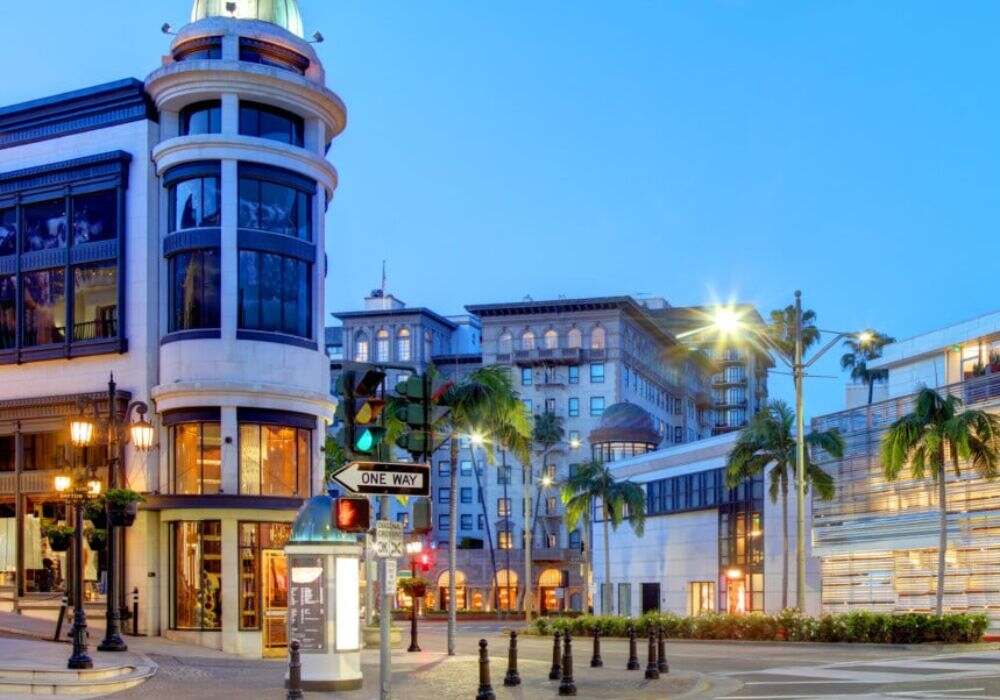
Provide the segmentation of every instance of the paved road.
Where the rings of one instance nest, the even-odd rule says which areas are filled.
[[[591,639],[574,640],[575,675],[580,698],[641,700],[668,697],[674,700],[796,700],[847,698],[853,700],[916,698],[942,700],[1000,698],[1000,649],[996,644],[965,647],[924,647],[902,648],[849,645],[809,645],[709,642],[671,642],[666,645],[672,673],[658,681],[646,681],[641,673],[626,671],[627,643],[622,640],[605,640],[602,646],[604,669],[590,669]],[[480,637],[490,641],[493,685],[498,699],[555,698],[558,684],[547,679],[551,656],[551,639],[520,636],[520,669],[525,685],[513,690],[501,686],[506,664],[505,624],[471,622],[460,626],[457,657],[446,656],[444,623],[424,623],[421,627],[422,654],[408,654],[400,649],[394,653],[394,697],[398,700],[439,700],[475,697],[477,686],[477,647]],[[134,640],[133,649],[144,653],[160,666],[157,676],[138,688],[111,696],[120,700],[166,698],[170,700],[283,698],[284,665],[279,661],[234,659],[217,652],[155,640]],[[377,697],[377,651],[364,652],[365,689],[354,693],[332,694],[324,697],[363,700]],[[646,644],[639,644],[640,662],[645,666]]]

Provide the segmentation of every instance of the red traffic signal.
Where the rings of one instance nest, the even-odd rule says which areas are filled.
[[[367,532],[370,528],[370,504],[367,498],[336,498],[334,504],[333,523],[336,528],[344,532],[353,533]]]
[[[418,566],[425,572],[429,572],[432,567],[432,562],[430,554],[426,553],[421,554],[418,562]]]

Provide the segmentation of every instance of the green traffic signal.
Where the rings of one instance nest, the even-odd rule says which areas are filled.
[[[354,445],[354,450],[356,453],[369,454],[373,452],[381,443],[385,435],[385,429],[380,427],[371,426],[358,429],[357,436]]]

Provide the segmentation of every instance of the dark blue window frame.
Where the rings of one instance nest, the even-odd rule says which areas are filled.
[[[4,280],[8,298],[13,290],[15,323],[13,339],[9,331],[0,336],[0,364],[13,364],[127,351],[125,319],[125,244],[126,238],[125,200],[131,156],[121,150],[0,174],[0,211],[14,213],[4,215],[7,222],[13,221],[15,232],[13,253],[8,243],[0,260],[0,280]],[[63,328],[57,342],[29,345],[25,316],[26,276],[46,272],[55,274],[62,279],[64,312]],[[117,287],[113,304],[100,319],[84,322],[78,330],[75,316],[77,271],[113,268]],[[63,229],[57,245],[35,250],[25,249],[24,210],[40,202],[60,202],[64,212]],[[97,197],[114,207],[113,222],[104,219],[99,227],[82,231],[80,225],[89,226],[77,209],[84,206],[83,201]],[[110,224],[114,231],[114,236],[108,235],[103,227]],[[6,318],[11,318],[8,306]]]

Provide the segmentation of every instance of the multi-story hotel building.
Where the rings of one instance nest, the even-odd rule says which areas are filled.
[[[485,468],[485,455],[466,438],[460,442],[459,493],[450,494],[449,480],[450,457],[446,446],[435,455],[432,471],[434,526],[430,541],[440,548],[428,603],[431,608],[444,607],[447,576],[448,505],[452,497],[458,498],[459,608],[488,609],[506,606],[523,592],[525,524],[533,522],[533,594],[541,610],[583,609],[587,588],[581,576],[583,532],[566,532],[557,484],[566,480],[573,465],[595,458],[608,462],[641,454],[660,445],[689,443],[711,436],[714,427],[708,368],[678,349],[679,342],[650,309],[650,301],[639,302],[629,296],[469,305],[467,316],[441,316],[425,308],[410,308],[380,290],[365,300],[364,310],[334,314],[343,322],[342,330],[329,329],[329,351],[335,376],[347,361],[411,365],[414,371],[423,371],[430,362],[447,376],[458,377],[480,366],[497,365],[509,368],[513,384],[531,415],[553,414],[561,419],[565,439],[552,446],[535,445],[533,470],[536,489],[545,475],[551,480],[532,495],[536,512],[524,517],[524,469],[512,456],[499,453],[495,467]],[[494,580],[488,549],[491,540],[496,550],[498,577]],[[394,505],[393,518],[407,520],[406,509]],[[390,370],[390,387],[406,370]],[[657,311],[668,307],[665,301],[652,301]]]
[[[116,482],[146,494],[137,522],[125,534],[123,591],[139,590],[139,630],[251,656],[284,651],[287,582],[282,546],[301,501],[323,488],[323,440],[334,413],[324,339],[325,215],[338,182],[326,155],[333,139],[345,128],[345,106],[326,86],[324,69],[312,45],[303,39],[303,23],[295,0],[220,2],[195,0],[190,22],[175,34],[162,64],[143,81],[128,79],[0,109],[0,512],[5,559],[9,595],[23,611],[55,606],[67,572],[63,555],[53,553],[40,533],[41,521],[66,519],[65,507],[53,490],[60,455],[67,454],[67,421],[80,398],[101,399],[111,372],[118,384],[117,401],[147,400],[159,435],[157,448],[145,459],[128,449]],[[100,597],[103,559],[88,552],[87,597]]]
[[[1000,412],[1000,313],[994,313],[885,346],[882,358],[869,366],[888,369],[888,377],[871,406],[856,399],[864,393],[848,390],[849,409],[813,419],[814,429],[839,428],[847,439],[844,460],[829,460],[821,466],[833,475],[837,488],[835,500],[814,504],[813,536],[815,551],[822,559],[822,607],[827,613],[861,609],[891,611],[932,611],[935,605],[939,522],[937,490],[928,480],[913,481],[906,470],[896,482],[886,482],[879,456],[880,439],[891,424],[912,410],[914,395],[922,385],[962,399],[964,407]],[[997,627],[1000,605],[1000,547],[996,535],[1000,522],[1000,484],[979,479],[972,468],[964,468],[960,477],[947,469],[948,533],[944,603],[946,610],[988,612]]]

